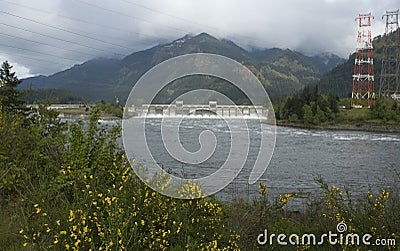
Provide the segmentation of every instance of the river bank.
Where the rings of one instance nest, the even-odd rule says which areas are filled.
[[[400,133],[400,124],[388,124],[384,125],[370,124],[363,124],[359,123],[351,124],[334,124],[312,125],[307,125],[303,123],[294,123],[286,121],[281,120],[277,120],[276,123],[277,126],[281,126],[288,127],[305,129],[316,130],[326,130],[349,131],[364,131],[368,132],[387,133]]]

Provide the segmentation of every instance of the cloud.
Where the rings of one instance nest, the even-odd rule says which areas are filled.
[[[19,64],[19,63],[11,61],[8,60],[8,58],[1,55],[0,56],[0,61],[2,62],[7,61],[11,64],[13,68],[12,71],[16,72],[20,75],[27,77],[33,76],[33,74],[31,74],[29,69],[28,68],[24,66]]]
[[[146,1],[142,0],[68,0],[38,0],[29,2],[21,0],[0,0],[2,7],[0,11],[0,55],[14,64],[19,76],[24,77],[34,74],[51,74],[96,57],[121,57],[149,47],[176,39],[185,35],[206,32],[219,38],[227,38],[247,48],[268,48],[277,47],[298,50],[309,55],[322,52],[330,52],[346,57],[355,50],[357,26],[354,19],[360,13],[372,12],[375,16],[372,29],[373,37],[384,32],[384,24],[381,18],[385,11],[398,9],[397,0],[378,1],[370,0],[306,0],[302,1],[294,0],[271,1],[259,0],[250,1],[238,0],[206,0],[202,1],[186,0],[167,1],[163,0]]]

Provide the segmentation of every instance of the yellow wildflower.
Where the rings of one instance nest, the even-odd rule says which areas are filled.
[[[267,193],[267,188],[265,184],[261,182],[259,184],[259,188],[261,192],[262,195],[266,195]]]
[[[78,246],[81,242],[82,241],[78,239],[75,243],[75,245],[74,243],[75,247],[79,247]]]
[[[108,197],[106,197],[105,200],[107,204],[111,205],[111,199]]]

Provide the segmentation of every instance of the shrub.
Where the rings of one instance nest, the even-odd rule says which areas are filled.
[[[36,249],[99,250],[163,250],[167,249],[186,250],[234,250],[238,248],[237,243],[239,236],[229,228],[229,224],[222,209],[222,205],[216,200],[212,198],[206,198],[190,200],[173,199],[162,195],[150,189],[139,180],[132,171],[123,154],[116,143],[119,128],[109,129],[101,128],[97,123],[97,115],[94,114],[88,124],[78,123],[70,126],[70,136],[68,148],[65,155],[65,161],[53,178],[48,188],[48,192],[42,192],[31,205],[28,210],[29,216],[19,231],[24,241],[22,246],[30,246]],[[195,184],[188,184],[184,192],[192,191],[196,193],[200,191]]]

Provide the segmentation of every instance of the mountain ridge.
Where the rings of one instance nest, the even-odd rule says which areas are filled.
[[[90,101],[102,100],[111,101],[118,99],[124,102],[131,88],[144,73],[159,63],[173,57],[190,53],[213,53],[229,57],[247,66],[260,80],[273,95],[283,95],[292,93],[309,84],[316,84],[321,76],[328,70],[344,60],[337,56],[333,56],[334,60],[325,64],[323,56],[313,57],[306,56],[298,52],[287,49],[276,48],[247,51],[232,41],[225,39],[218,39],[206,33],[201,33],[195,36],[186,35],[169,43],[159,45],[140,51],[135,52],[121,59],[96,58],[74,66],[69,69],[47,76],[40,76],[23,79],[21,86],[22,90],[30,87],[34,89],[64,89],[76,93]]]

